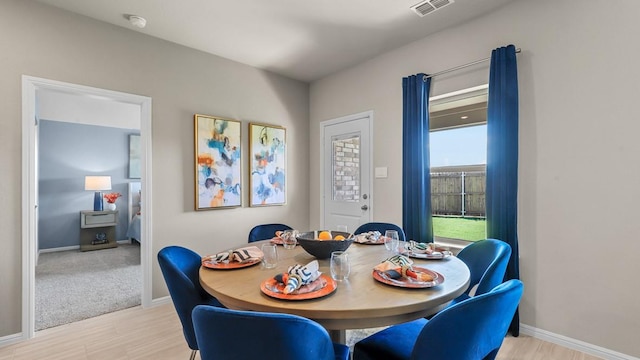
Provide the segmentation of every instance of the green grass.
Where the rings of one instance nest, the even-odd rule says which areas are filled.
[[[453,217],[437,217],[433,216],[433,226],[434,236],[473,241],[481,240],[486,238],[486,219],[476,219]]]

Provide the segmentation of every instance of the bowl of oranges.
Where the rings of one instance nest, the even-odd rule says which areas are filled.
[[[299,233],[297,239],[300,246],[302,246],[305,251],[319,259],[327,259],[331,257],[331,253],[335,251],[345,251],[352,244],[355,238],[351,233],[339,231],[319,230]]]

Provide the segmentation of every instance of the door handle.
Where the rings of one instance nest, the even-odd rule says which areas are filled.
[[[364,211],[368,210],[368,206],[366,204],[362,206],[361,205],[361,210],[365,210]]]

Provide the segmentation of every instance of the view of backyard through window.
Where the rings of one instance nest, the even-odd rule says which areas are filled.
[[[486,165],[486,125],[479,125],[433,131],[430,132],[430,151],[433,227],[435,236],[471,241],[486,239],[485,201]]]

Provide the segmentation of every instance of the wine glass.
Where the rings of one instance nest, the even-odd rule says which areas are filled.
[[[282,233],[281,237],[283,242],[283,247],[286,249],[294,249],[297,243],[298,230],[286,230]]]

